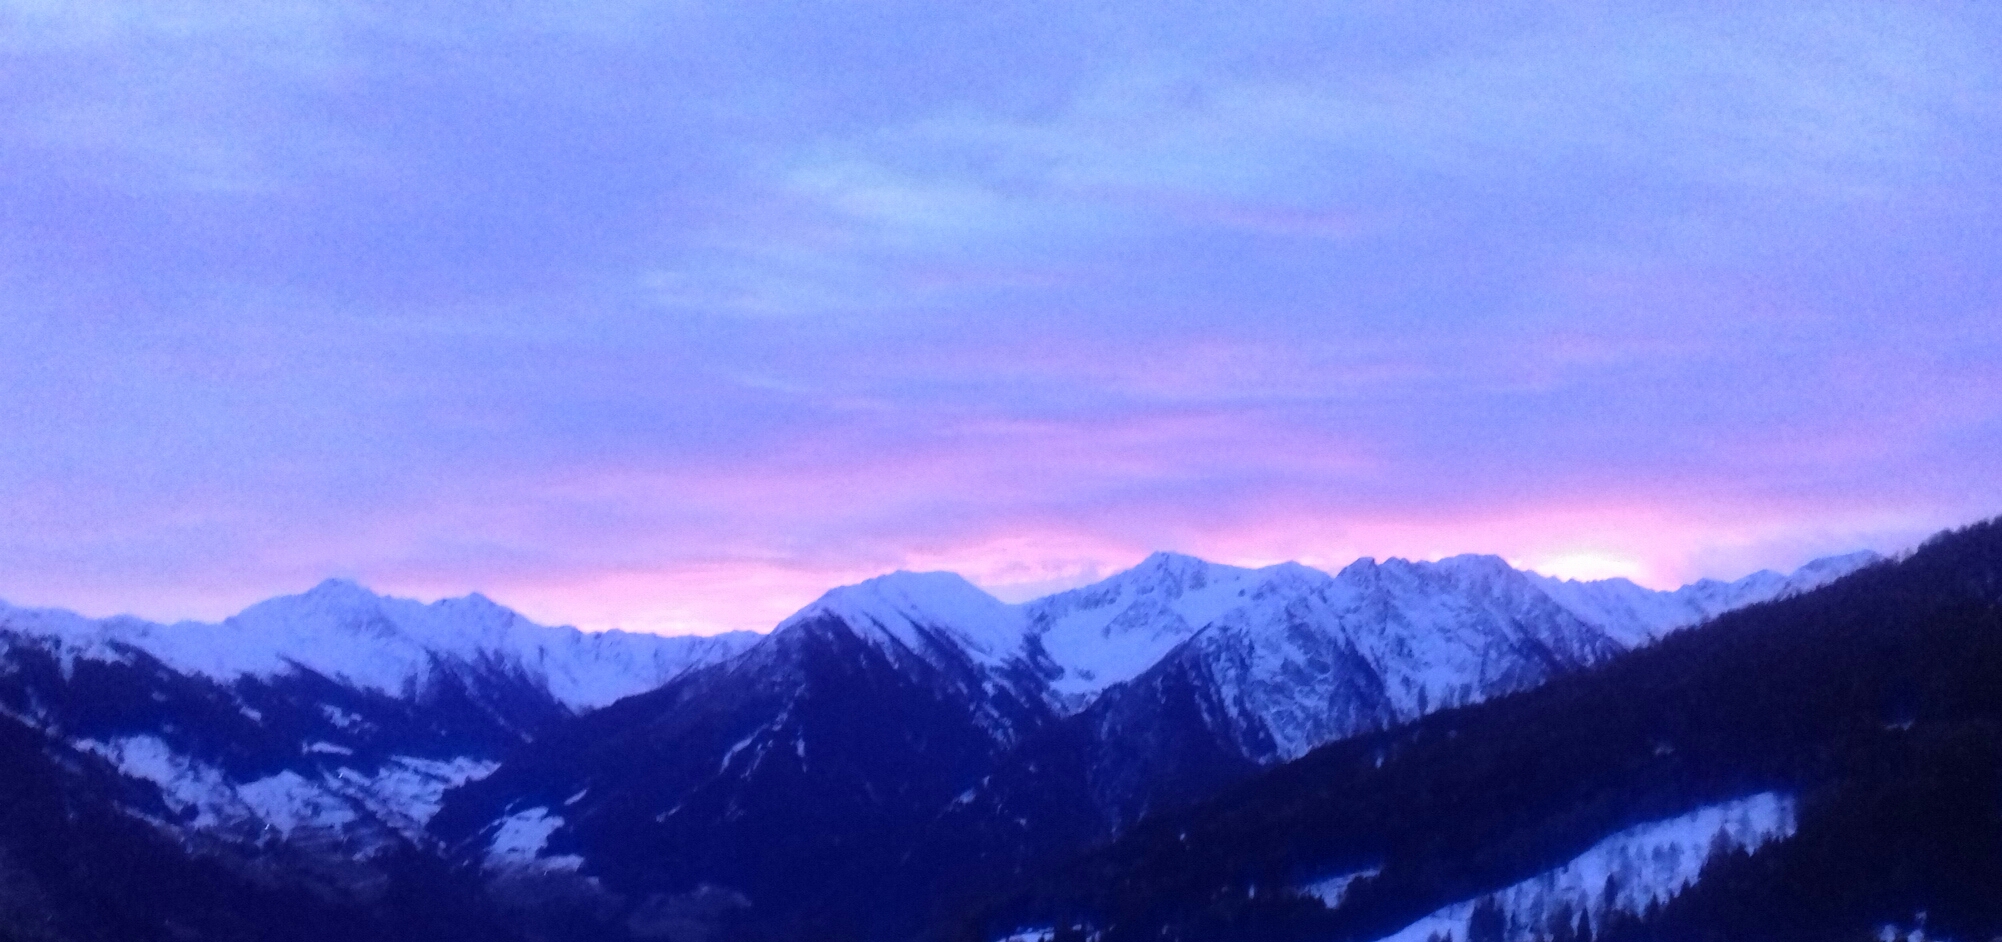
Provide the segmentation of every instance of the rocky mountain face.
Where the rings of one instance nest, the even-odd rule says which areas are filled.
[[[1787,576],[1763,571],[1729,584],[1709,579],[1668,593],[1649,590],[1623,579],[1578,583],[1517,571],[1496,556],[1460,556],[1433,562],[1359,560],[1332,576],[1294,563],[1251,571],[1163,553],[1101,583],[1023,605],[1030,627],[1027,660],[1050,673],[1051,703],[1063,713],[1132,711],[1108,702],[1126,698],[1157,699],[1163,689],[1206,691],[1213,722],[1234,752],[1257,764],[1290,759],[1333,739],[1535,685],[1556,674],[1578,669],[1732,609],[1808,591],[1879,560],[1872,552],[1818,560]]]

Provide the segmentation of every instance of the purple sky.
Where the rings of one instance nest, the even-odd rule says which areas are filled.
[[[1935,529],[2002,512],[2002,6],[1989,3],[1573,3],[1401,4],[585,0],[573,4],[0,0],[0,598],[105,613],[213,617],[335,574],[422,597],[482,590],[543,620],[669,631],[763,628],[828,586],[895,568],[953,568],[1011,599],[1105,575],[1160,547],[1238,563],[1484,551],[1569,576],[1625,575],[1663,586],[1866,547],[1893,551]]]

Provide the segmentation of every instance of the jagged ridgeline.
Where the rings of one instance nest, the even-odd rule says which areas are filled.
[[[339,582],[258,605],[219,625],[168,625],[0,607],[0,703],[16,752],[0,849],[0,926],[22,938],[456,938],[509,940],[1042,938],[1072,921],[1092,932],[1213,931],[1202,921],[1318,933],[1519,931],[1526,914],[1604,935],[1624,913],[1684,912],[1698,891],[1675,895],[1719,843],[1761,862],[1804,836],[1817,806],[1793,778],[1737,779],[1706,791],[1671,777],[1640,797],[1545,769],[1546,782],[1496,759],[1451,774],[1492,778],[1494,820],[1469,833],[1440,821],[1411,827],[1407,840],[1474,855],[1409,867],[1382,844],[1297,845],[1278,831],[1216,848],[1216,873],[1183,873],[1182,911],[1105,889],[1159,864],[1148,843],[1164,822],[1255,796],[1309,767],[1355,775],[1356,813],[1381,816],[1380,832],[1406,834],[1380,782],[1400,781],[1442,801],[1454,791],[1410,771],[1443,719],[1519,709],[1525,692],[1557,689],[1735,625],[1682,631],[1721,614],[1811,591],[1877,561],[1868,553],[1660,593],[1620,580],[1578,584],[1517,571],[1495,557],[1358,562],[1332,575],[1292,563],[1252,571],[1160,553],[1105,582],[1018,605],[1003,604],[955,575],[899,573],[833,591],[766,634],[670,639],[539,626],[479,596],[419,605]],[[1538,870],[1480,869],[1521,850],[1476,836],[1518,832]],[[1632,874],[1635,856],[1670,859],[1645,881]],[[1610,898],[1599,870],[1628,874]],[[1515,793],[1548,786],[1547,808]]]
[[[1933,539],[1903,561],[1874,566],[1821,590],[1740,610],[1605,663],[1528,691],[1327,746],[1184,811],[1144,820],[1107,847],[1045,869],[966,908],[951,937],[1128,940],[1601,940],[1950,938],[1990,939],[2002,926],[2002,526],[1989,522]]]
[[[453,794],[431,828],[465,862],[583,909],[625,913],[625,930],[688,918],[750,937],[807,938],[838,932],[869,939],[921,937],[966,889],[1016,877],[1035,860],[1102,840],[1148,812],[1180,805],[1323,743],[1407,721],[1440,708],[1516,691],[1585,668],[1720,609],[1814,585],[1868,562],[1867,555],[1826,562],[1789,578],[1771,574],[1657,594],[1623,582],[1578,585],[1518,572],[1495,557],[1465,556],[1432,563],[1362,560],[1333,575],[1291,563],[1252,571],[1162,553],[1103,583],[1022,605],[1005,605],[951,574],[897,574],[828,593],[744,654],[598,712],[525,748],[494,774]],[[496,844],[495,835],[535,835],[530,843]]]

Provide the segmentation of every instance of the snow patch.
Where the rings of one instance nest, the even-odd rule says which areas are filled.
[[[159,789],[163,802],[178,815],[188,819],[188,826],[198,829],[213,828],[228,819],[241,820],[245,815],[242,803],[235,799],[232,786],[219,769],[192,761],[176,753],[160,738],[153,736],[130,736],[104,741],[84,739],[72,743],[77,749],[103,757],[129,777],[152,783]]]
[[[737,742],[727,749],[721,760],[718,774],[727,774],[734,758],[745,749],[749,747],[763,734],[767,731],[765,727],[761,727]]]
[[[372,773],[344,767],[314,779],[291,769],[244,783],[233,782],[219,769],[175,752],[157,736],[132,736],[106,741],[80,740],[76,747],[109,760],[126,775],[155,784],[165,804],[182,820],[178,827],[193,831],[248,830],[261,833],[268,830],[288,839],[303,831],[343,831],[377,820],[412,841],[428,840],[423,828],[441,807],[446,790],[492,773],[499,763],[468,758],[435,760],[404,756],[393,757]]]
[[[1702,808],[1676,818],[1639,825],[1613,834],[1562,866],[1486,896],[1449,905],[1384,938],[1381,942],[1425,942],[1435,935],[1466,939],[1473,910],[1484,900],[1493,900],[1507,920],[1507,942],[1525,942],[1546,931],[1552,919],[1564,913],[1589,915],[1595,927],[1611,912],[1641,913],[1650,902],[1665,903],[1694,883],[1713,851],[1731,849],[1754,851],[1770,842],[1791,836],[1795,828],[1795,803],[1791,796],[1768,792]]]
[[[1373,877],[1381,873],[1381,866],[1366,869],[1351,871],[1328,877],[1305,884],[1301,887],[1302,891],[1321,900],[1324,905],[1331,909],[1339,907],[1355,882],[1367,878]]]
[[[338,769],[329,779],[330,788],[365,807],[377,818],[414,842],[429,840],[424,828],[442,807],[445,793],[450,789],[490,774],[499,766],[498,762],[463,757],[447,760],[438,760],[396,755],[371,775],[349,768]]]
[[[366,721],[359,715],[330,704],[321,704],[320,709],[323,716],[336,727],[345,730],[353,730],[366,725]]]
[[[576,870],[582,866],[583,858],[575,855],[543,856],[549,837],[565,823],[563,817],[552,814],[543,806],[512,814],[501,821],[489,846],[486,857],[487,867],[491,870],[537,869],[542,870]]]
[[[357,821],[360,817],[349,802],[321,785],[289,770],[244,784],[235,788],[235,798],[248,808],[252,816],[288,838],[301,829],[338,830]]]
[[[1880,942],[1943,942],[1940,937],[1929,935],[1926,926],[1928,914],[1924,911],[1919,911],[1909,920],[1881,925],[1876,934],[1876,939]]]
[[[1051,926],[1044,926],[1017,929],[1007,935],[995,938],[992,942],[1051,942],[1055,938],[1056,928]],[[1098,942],[1104,934],[1097,929],[1085,928],[1084,939],[1088,942]]]

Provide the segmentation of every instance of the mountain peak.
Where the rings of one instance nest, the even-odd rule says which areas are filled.
[[[1279,593],[1302,593],[1316,590],[1332,582],[1333,578],[1325,572],[1295,561],[1287,561],[1253,571],[1252,579],[1257,587],[1256,591],[1262,594]]]
[[[899,570],[850,585],[827,590],[814,605],[843,605],[892,606],[912,611],[919,611],[941,606],[1000,605],[999,601],[957,573],[942,571],[917,572]]]
[[[344,578],[328,578],[303,593],[278,596],[251,605],[225,623],[269,625],[276,623],[357,624],[374,620],[386,606],[400,601],[380,595],[352,580]]]
[[[1337,572],[1336,576],[1344,581],[1350,581],[1360,578],[1367,577],[1379,568],[1378,562],[1374,557],[1364,556],[1356,559]]]
[[[520,618],[520,614],[479,592],[473,592],[461,597],[442,599],[432,604],[429,608],[442,612],[467,613],[479,618],[502,623],[508,623]]]
[[[1469,553],[1455,555],[1437,560],[1431,565],[1443,569],[1466,572],[1481,572],[1496,573],[1505,571],[1512,572],[1517,571],[1498,555]]]
[[[1202,589],[1224,576],[1241,574],[1243,570],[1210,562],[1191,555],[1157,550],[1132,568],[1114,577],[1120,583],[1141,592],[1161,591],[1172,597]]]
[[[834,616],[862,636],[893,640],[914,651],[925,647],[919,631],[944,632],[957,638],[970,653],[981,659],[1004,656],[1018,647],[1025,633],[1025,621],[1019,610],[997,599],[954,572],[910,572],[901,570],[831,590],[778,625],[780,631],[822,616]]]
[[[329,577],[298,596],[319,601],[374,601],[383,598],[356,581],[343,577]]]
[[[1514,584],[1528,585],[1527,577],[1500,556],[1489,554],[1461,554],[1429,562],[1416,562],[1408,564],[1414,572],[1434,574],[1451,582],[1465,586],[1485,586],[1493,588]]]
[[[291,631],[303,628],[313,631],[341,633],[359,631],[374,637],[399,636],[414,644],[451,646],[475,638],[489,638],[508,629],[522,616],[478,592],[425,604],[417,600],[379,594],[351,579],[330,577],[302,594],[274,598],[249,607],[232,620],[267,631]]]
[[[1184,571],[1201,569],[1214,565],[1207,561],[1192,555],[1171,551],[1160,550],[1151,553],[1133,568],[1137,570],[1150,571]]]

